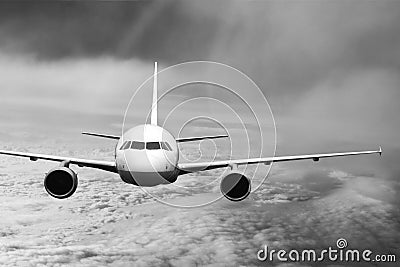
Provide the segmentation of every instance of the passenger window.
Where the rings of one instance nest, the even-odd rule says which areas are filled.
[[[161,145],[163,149],[168,151],[172,151],[172,150],[168,143],[166,142],[161,142]]]
[[[139,150],[143,150],[145,148],[145,144],[144,142],[132,141],[132,143],[131,148],[134,149]]]
[[[160,143],[158,142],[147,142],[146,145],[146,149],[153,150],[160,149]]]

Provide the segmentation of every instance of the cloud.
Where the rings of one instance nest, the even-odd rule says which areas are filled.
[[[333,3],[326,5],[318,3],[245,2],[238,1],[216,3],[209,1],[196,2],[163,1],[163,3],[149,2],[121,2],[105,3],[101,2],[79,3],[2,3],[0,30],[1,39],[0,46],[8,52],[33,54],[42,59],[51,60],[73,57],[77,58],[107,56],[122,58],[136,58],[146,61],[161,60],[169,65],[179,62],[198,59],[220,61],[230,64],[242,69],[252,77],[265,89],[265,93],[276,95],[295,95],[308,90],[334,73],[341,75],[352,69],[360,69],[374,67],[397,68],[399,64],[398,44],[399,18],[396,3],[385,1],[374,3],[367,2]]]
[[[383,253],[396,253],[390,249],[396,246],[398,237],[396,225],[398,217],[390,198],[382,198],[382,188],[390,188],[391,183],[369,177],[358,177],[338,170],[307,172],[303,174],[277,166],[265,184],[241,203],[233,203],[224,199],[206,207],[194,209],[177,209],[158,203],[139,188],[126,185],[115,175],[88,169],[78,169],[80,182],[77,192],[70,199],[62,201],[51,199],[43,190],[41,181],[43,174],[55,163],[33,162],[6,157],[9,177],[2,177],[0,211],[4,216],[0,224],[0,259],[9,265],[34,264],[71,264],[79,266],[108,265],[133,265],[144,266],[168,264],[193,266],[198,265],[208,265],[222,266],[228,264],[257,266],[263,264],[257,261],[256,253],[265,243],[275,248],[322,248],[334,245],[338,237],[346,238],[351,246],[362,248],[367,247]],[[151,188],[151,193],[164,200],[177,200],[181,203],[188,203],[194,197],[207,199],[210,192],[218,193],[218,183],[202,188],[198,186],[213,180],[218,173],[212,172],[180,177],[178,184],[186,189],[170,185]],[[311,186],[319,184],[318,179],[332,191]],[[107,151],[98,151],[98,158],[107,157]],[[340,187],[323,181],[333,180],[340,183]],[[386,191],[386,195],[396,196],[396,191]],[[352,177],[339,181],[342,176]],[[32,172],[33,163],[38,170]],[[377,188],[374,192],[369,188]]]
[[[142,59],[153,61],[155,59],[177,62],[185,56],[197,54],[201,51],[207,51],[207,45],[197,47],[198,41],[207,40],[213,37],[213,27],[215,19],[211,17],[206,21],[197,21],[186,15],[179,2],[163,1],[162,3],[150,2],[135,2],[47,3],[2,3],[0,25],[0,35],[5,36],[0,43],[1,47],[10,52],[24,52],[31,53],[42,59],[58,59],[68,57],[95,57],[105,55],[111,55],[121,58],[138,57]],[[193,53],[193,47],[197,49],[197,53]]]

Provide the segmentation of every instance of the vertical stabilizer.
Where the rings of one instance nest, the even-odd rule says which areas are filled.
[[[154,74],[153,93],[152,107],[151,116],[151,124],[156,125],[158,124],[158,120],[157,101],[158,100],[157,93],[157,62],[155,62],[154,69]]]

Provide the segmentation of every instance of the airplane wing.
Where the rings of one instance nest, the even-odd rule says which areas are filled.
[[[319,161],[320,158],[338,157],[345,156],[367,154],[373,154],[377,153],[382,154],[382,150],[379,146],[379,150],[350,152],[336,153],[314,154],[305,155],[283,156],[270,157],[260,158],[240,159],[234,160],[226,160],[209,162],[195,163],[184,163],[178,164],[178,169],[180,169],[180,174],[184,174],[194,172],[214,169],[219,168],[228,167],[228,166],[232,168],[239,165],[256,164],[262,163],[268,165],[273,162],[277,162],[290,161],[311,159],[314,161]]]
[[[77,165],[81,167],[87,167],[99,169],[111,172],[117,173],[117,170],[115,162],[98,160],[82,159],[69,157],[57,156],[41,154],[21,152],[9,151],[4,150],[0,150],[0,154],[15,156],[20,157],[27,157],[32,161],[36,161],[39,159],[60,162],[67,162]]]
[[[177,140],[175,141],[179,143],[184,142],[197,141],[207,139],[211,139],[224,138],[229,136],[227,135],[215,135],[211,136],[207,136],[195,137],[179,138],[175,139]]]

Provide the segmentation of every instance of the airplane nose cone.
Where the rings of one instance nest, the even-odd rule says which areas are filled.
[[[164,171],[168,165],[169,163],[165,154],[161,151],[155,151],[157,152],[151,151],[146,151],[146,153],[148,164],[152,166],[155,171]]]
[[[174,164],[173,157],[169,156],[161,150],[154,151],[148,150],[137,151],[127,150],[124,155],[128,166],[131,171],[150,172],[157,172],[170,171]]]

